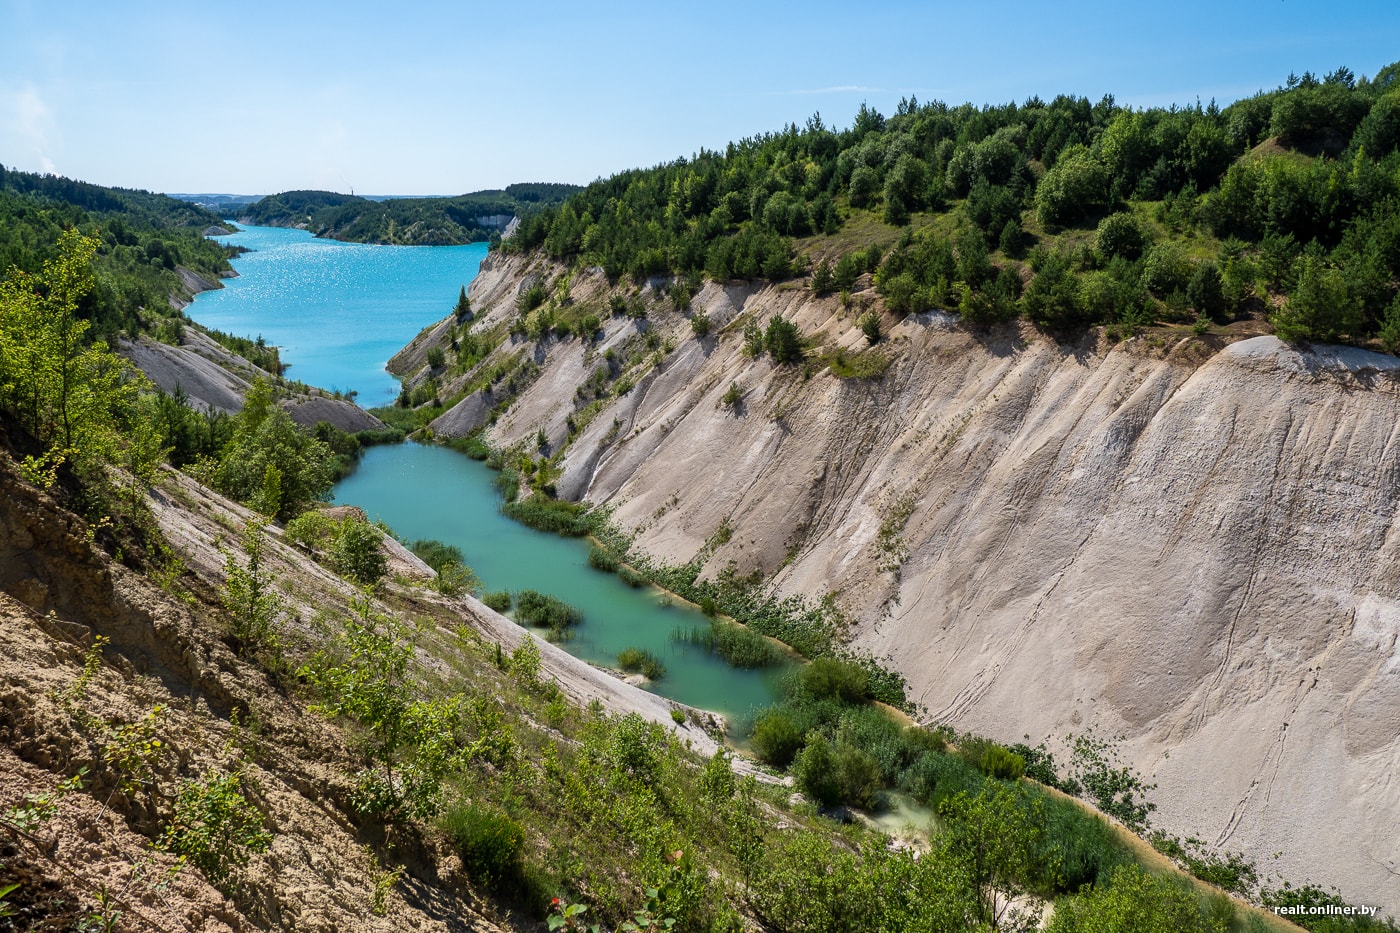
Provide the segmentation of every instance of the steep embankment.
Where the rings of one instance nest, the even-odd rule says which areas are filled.
[[[192,405],[201,409],[231,414],[241,410],[244,397],[254,380],[259,378],[275,382],[276,378],[220,345],[198,329],[187,327],[179,346],[159,342],[147,337],[120,343],[117,350],[166,393],[184,392]],[[330,397],[315,388],[280,401],[294,421],[310,428],[322,420],[350,433],[365,430],[382,430],[386,425],[351,401]]]
[[[1159,783],[1157,824],[1256,857],[1264,871],[1336,885],[1352,900],[1387,903],[1400,899],[1400,791],[1387,776],[1400,761],[1396,512],[1400,455],[1394,414],[1400,392],[1400,364],[1392,357],[1332,347],[1303,353],[1264,336],[1216,349],[1185,333],[1157,333],[1117,346],[1060,346],[1028,330],[976,336],[939,313],[883,319],[888,370],[877,380],[838,379],[808,350],[808,365],[778,366],[743,354],[742,326],[780,313],[850,360],[866,343],[855,322],[863,306],[880,310],[873,292],[858,292],[851,310],[791,286],[705,286],[692,303],[712,321],[704,338],[648,288],[646,320],[607,315],[610,286],[597,270],[573,278],[566,303],[601,310],[600,340],[508,337],[487,364],[523,351],[519,398],[490,421],[504,394],[500,384],[472,393],[432,425],[438,433],[460,434],[487,424],[493,444],[534,446],[542,428],[550,451],[567,443],[559,492],[609,506],[647,552],[674,561],[690,560],[726,519],[733,532],[705,566],[771,573],[782,592],[834,593],[853,618],[853,643],[890,659],[932,719],[1008,741],[1051,739],[1086,730],[1118,737],[1132,763]],[[470,290],[478,334],[505,328],[528,285],[563,273],[533,258],[490,256]],[[418,382],[428,346],[447,337],[447,324],[426,330],[394,363]]]

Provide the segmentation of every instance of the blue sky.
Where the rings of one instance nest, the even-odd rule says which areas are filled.
[[[889,114],[903,96],[980,104],[1072,93],[1142,106],[1217,98],[1222,104],[1281,83],[1290,71],[1325,73],[1342,64],[1368,76],[1400,56],[1400,3],[1303,0],[1189,0],[1160,4],[1117,2],[815,2],[601,3],[323,2],[71,2],[0,0],[0,164],[30,171],[51,171],[99,183],[171,192],[269,193],[298,187],[376,194],[451,194],[525,181],[586,182],[622,169],[665,161],[821,114],[828,123],[846,127],[862,101]]]

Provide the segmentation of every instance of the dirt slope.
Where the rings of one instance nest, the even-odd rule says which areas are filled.
[[[1159,784],[1157,825],[1255,856],[1264,870],[1335,885],[1356,902],[1400,904],[1400,786],[1388,777],[1400,762],[1396,506],[1400,495],[1400,361],[1341,347],[1299,352],[1268,336],[1245,340],[1220,351],[1187,334],[1142,337],[1124,346],[1061,346],[1026,330],[973,335],[939,313],[882,321],[890,367],[880,380],[838,379],[818,363],[781,367],[742,354],[742,323],[782,313],[828,349],[865,347],[855,321],[862,307],[881,307],[871,291],[858,293],[851,311],[793,285],[753,288],[709,283],[693,302],[714,322],[710,336],[696,339],[684,317],[655,301],[647,322],[607,316],[601,341],[511,338],[497,356],[524,348],[541,368],[523,394],[488,431],[493,443],[533,445],[540,428],[554,447],[568,440],[567,419],[586,404],[575,392],[613,347],[625,359],[644,329],[669,337],[676,347],[589,422],[567,447],[560,494],[609,505],[649,552],[676,561],[690,560],[727,517],[734,532],[706,566],[763,570],[784,592],[835,593],[854,619],[853,643],[892,660],[932,719],[1009,741],[1052,739],[1088,729],[1121,740],[1130,761]],[[493,256],[470,288],[481,330],[515,317],[515,298],[533,278],[561,272],[531,258]],[[471,396],[433,425],[441,433],[460,433],[486,420],[482,398]],[[573,279],[572,300],[602,307],[610,287],[597,271]],[[442,328],[430,329],[397,359],[409,378]],[[734,406],[721,400],[732,383],[743,393]]]

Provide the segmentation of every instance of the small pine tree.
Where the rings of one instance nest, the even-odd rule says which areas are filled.
[[[471,320],[473,316],[469,299],[468,299],[465,286],[462,286],[454,310],[454,315],[458,323],[463,323]]]

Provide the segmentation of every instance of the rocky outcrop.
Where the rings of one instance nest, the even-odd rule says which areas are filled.
[[[832,593],[853,618],[853,644],[890,659],[931,719],[1006,740],[1059,741],[1073,731],[1118,738],[1131,763],[1158,783],[1159,826],[1253,855],[1267,871],[1338,886],[1350,899],[1383,903],[1400,899],[1400,793],[1386,777],[1400,762],[1400,553],[1400,454],[1395,415],[1400,398],[1400,363],[1388,356],[1328,346],[1303,351],[1262,336],[1220,348],[1184,332],[1155,332],[1121,345],[1060,345],[1026,329],[973,334],[939,312],[882,321],[888,369],[877,379],[839,379],[809,351],[808,364],[781,367],[743,354],[742,326],[781,313],[828,351],[856,355],[866,343],[855,322],[863,308],[881,310],[873,292],[858,292],[851,310],[792,285],[722,287],[711,283],[694,300],[713,322],[704,339],[658,300],[646,322],[610,317],[598,343],[550,339],[523,347],[541,370],[488,434],[498,445],[568,442],[560,493],[608,506],[648,552],[671,561],[691,560],[725,520],[733,533],[707,560],[709,574],[729,563],[772,576],[781,592]],[[570,441],[568,422],[586,403],[576,391],[613,348],[621,358],[649,328],[676,348],[630,370],[636,384],[607,403]],[[481,329],[509,320],[526,277],[560,273],[535,257],[492,255],[470,289]],[[579,273],[571,283],[573,300],[602,307],[611,287],[600,274]],[[523,349],[516,337],[497,356]]]

